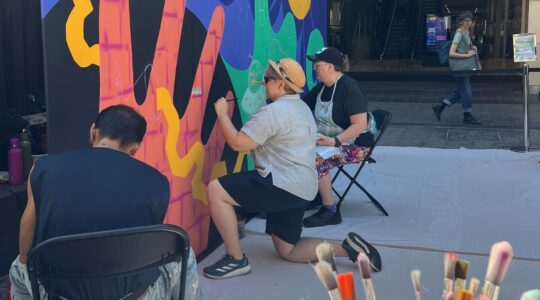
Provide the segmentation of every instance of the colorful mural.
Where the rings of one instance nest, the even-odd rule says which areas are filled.
[[[171,187],[171,199],[165,222],[178,225],[189,232],[193,248],[198,254],[207,247],[211,220],[207,208],[206,184],[212,179],[228,173],[241,171],[251,167],[251,161],[246,153],[236,153],[227,147],[217,123],[212,103],[221,96],[237,99],[230,103],[232,120],[238,127],[266,102],[265,91],[261,83],[268,59],[276,60],[285,57],[295,57],[307,70],[309,87],[315,85],[311,63],[305,59],[306,53],[312,53],[323,46],[326,33],[326,0],[216,0],[196,1],[174,0],[42,0],[42,11],[46,68],[46,89],[49,118],[50,150],[56,152],[83,146],[81,140],[97,111],[115,104],[125,104],[135,108],[146,118],[148,125],[146,137],[136,157],[155,167],[168,177]]]

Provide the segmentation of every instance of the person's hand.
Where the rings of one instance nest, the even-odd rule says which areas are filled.
[[[477,47],[473,45],[472,47],[471,45],[471,49],[476,53],[477,51]]]
[[[468,56],[466,57],[472,57],[476,55],[476,52],[472,50],[469,50],[467,54]]]
[[[324,146],[335,146],[335,142],[334,138],[333,138],[320,134],[319,133],[316,141],[317,145]]]
[[[226,98],[222,97],[221,96],[214,104],[214,106],[216,113],[218,116],[224,114],[224,115],[228,115],[228,104]]]

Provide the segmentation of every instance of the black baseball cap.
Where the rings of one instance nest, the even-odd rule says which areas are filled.
[[[318,51],[314,54],[310,55],[307,55],[308,60],[312,61],[313,62],[323,61],[337,66],[341,66],[343,62],[343,55],[340,51],[335,48],[331,47],[323,47]]]

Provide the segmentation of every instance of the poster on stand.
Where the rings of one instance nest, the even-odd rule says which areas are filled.
[[[525,62],[536,61],[536,35],[533,33],[524,33],[520,34],[513,34],[514,62]]]

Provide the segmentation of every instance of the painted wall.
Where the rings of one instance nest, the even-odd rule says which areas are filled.
[[[85,146],[88,142],[88,129],[98,111],[114,104],[127,104],[143,114],[148,122],[146,137],[136,157],[155,167],[168,177],[171,187],[171,199],[165,222],[179,225],[189,232],[193,247],[198,254],[208,246],[210,219],[207,207],[206,184],[212,179],[228,173],[241,171],[250,167],[252,161],[243,153],[236,153],[226,146],[218,125],[212,103],[221,96],[238,99],[230,104],[232,120],[238,128],[265,102],[265,92],[261,83],[268,59],[295,58],[308,70],[308,87],[315,85],[311,62],[305,60],[306,53],[313,53],[323,46],[326,35],[326,0],[207,0],[203,1],[161,0],[42,0],[42,11],[45,59],[46,94],[49,117],[49,148],[52,153]]]

